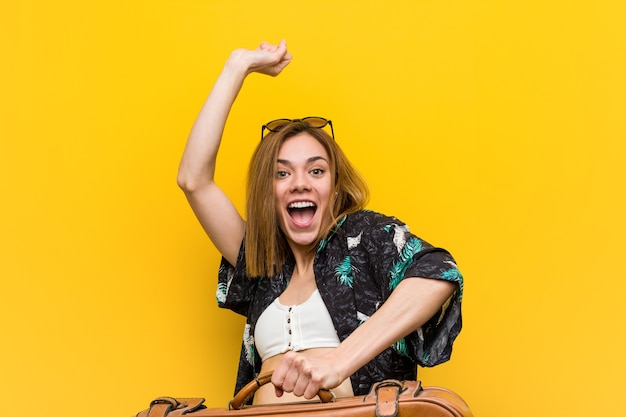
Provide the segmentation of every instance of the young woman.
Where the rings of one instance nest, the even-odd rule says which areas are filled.
[[[247,220],[243,220],[229,199],[214,181],[216,157],[229,111],[247,75],[253,72],[276,76],[289,64],[291,57],[283,40],[277,45],[263,43],[255,50],[238,49],[231,54],[192,128],[179,169],[178,182],[204,229],[223,257],[218,277],[217,303],[247,317],[237,380],[236,391],[260,373],[273,370],[272,383],[261,388],[255,395],[256,404],[314,398],[320,388],[332,389],[337,397],[365,394],[376,381],[387,378],[415,379],[417,365],[432,366],[449,359],[453,342],[461,328],[462,277],[449,253],[412,235],[405,224],[394,218],[364,209],[368,196],[367,186],[333,139],[332,122],[322,118],[279,119],[262,126],[262,138],[250,162],[247,195]]]

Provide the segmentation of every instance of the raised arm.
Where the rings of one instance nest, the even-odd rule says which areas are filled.
[[[279,45],[271,45],[265,42],[254,50],[238,49],[232,52],[206,101],[203,106],[191,130],[179,168],[177,180],[200,223],[218,250],[231,264],[235,264],[244,233],[244,222],[231,201],[217,185],[214,180],[216,160],[225,124],[229,113],[247,75],[254,72],[275,76],[290,62],[291,56],[287,49],[285,41],[281,41]]]

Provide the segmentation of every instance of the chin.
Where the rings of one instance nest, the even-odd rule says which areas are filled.
[[[313,234],[313,232],[307,236],[295,236],[285,233],[285,236],[290,246],[302,247],[303,248],[308,248],[316,244],[318,240],[319,230]]]
[[[308,239],[297,239],[287,238],[288,242],[294,245],[301,247],[309,247],[315,244],[317,240],[316,238]]]

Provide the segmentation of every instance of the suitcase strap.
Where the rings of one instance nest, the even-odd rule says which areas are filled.
[[[397,417],[399,408],[399,402],[398,400],[401,392],[405,390],[404,384],[400,381],[396,380],[386,380],[376,384],[371,391],[375,393],[376,401],[376,417]]]
[[[159,397],[152,401],[146,417],[166,417],[170,412],[177,411],[182,415],[206,408],[203,404],[205,400],[204,398],[183,398],[163,397]]]

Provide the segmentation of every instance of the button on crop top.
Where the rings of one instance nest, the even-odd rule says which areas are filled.
[[[291,350],[298,351],[312,348],[335,347],[340,343],[329,313],[317,289],[316,289],[308,300],[299,305],[285,306],[280,303],[278,298],[262,313],[257,322],[254,334],[255,345],[262,359],[265,360],[271,357]]]

